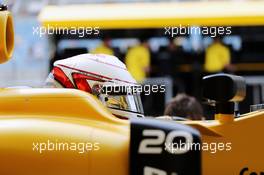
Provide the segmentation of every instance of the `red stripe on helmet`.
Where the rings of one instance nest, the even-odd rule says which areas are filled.
[[[60,84],[66,88],[75,88],[73,84],[61,68],[57,67],[54,67],[52,71],[52,73],[54,77],[54,79],[58,81]]]
[[[75,83],[78,89],[91,93],[92,93],[92,90],[88,82],[86,81],[89,80],[103,82],[104,82],[104,80],[91,76],[86,75],[78,73],[72,73],[72,76]]]

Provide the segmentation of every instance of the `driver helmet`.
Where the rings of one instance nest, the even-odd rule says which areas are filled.
[[[144,114],[142,105],[140,95],[136,89],[140,86],[131,75],[128,71],[124,63],[121,62],[117,57],[109,55],[101,54],[83,54],[61,60],[56,61],[53,66],[54,66],[45,83],[45,87],[54,88],[72,88],[81,90],[87,92],[96,96],[116,117],[124,119],[136,117],[144,117]]]

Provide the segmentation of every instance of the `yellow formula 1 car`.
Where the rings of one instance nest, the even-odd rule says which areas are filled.
[[[264,119],[264,110],[241,115],[238,119],[234,117],[233,104],[243,99],[245,95],[245,83],[241,77],[222,74],[204,78],[204,97],[214,101],[216,106],[216,120],[210,121],[186,121],[179,123],[148,119],[134,118],[130,120],[119,119],[112,115],[94,96],[78,90],[68,89],[0,89],[0,174],[7,175],[26,174],[24,175],[49,174],[107,175],[184,175],[213,175],[232,174],[249,175],[264,174],[264,166],[262,158],[264,154],[264,142],[262,134]],[[12,18],[5,6],[0,6],[0,62],[6,62],[11,56],[14,44]]]

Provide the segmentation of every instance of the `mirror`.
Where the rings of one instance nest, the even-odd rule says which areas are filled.
[[[7,12],[7,6],[3,5],[0,5],[0,63],[3,63],[7,61],[11,58],[14,48],[14,36],[13,19],[11,14],[8,10]]]

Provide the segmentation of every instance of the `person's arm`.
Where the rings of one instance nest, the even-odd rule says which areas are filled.
[[[149,51],[147,51],[143,54],[141,55],[143,55],[142,59],[144,72],[148,75],[150,72],[150,55]]]
[[[129,51],[128,51],[125,58],[125,63],[127,67],[128,70],[131,71],[131,67],[133,66],[133,60],[131,56],[131,52]]]
[[[233,72],[235,71],[235,67],[232,65],[231,60],[231,56],[230,51],[228,47],[226,47],[225,50],[224,55],[224,59],[223,60],[225,65],[225,69],[228,71]]]

